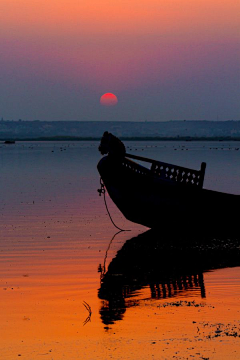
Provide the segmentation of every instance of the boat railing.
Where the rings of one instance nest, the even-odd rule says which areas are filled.
[[[170,181],[197,187],[202,189],[204,180],[206,165],[206,163],[202,161],[200,170],[196,170],[183,167],[163,162],[158,161],[151,159],[139,156],[126,153],[125,157],[140,161],[151,163],[150,171],[155,175],[162,179]]]

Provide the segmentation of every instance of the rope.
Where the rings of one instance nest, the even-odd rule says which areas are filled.
[[[115,224],[112,218],[107,205],[105,193],[106,193],[106,189],[104,184],[101,178],[100,179],[100,183],[101,187],[102,188],[98,189],[99,195],[100,197],[102,193],[104,197],[104,201],[107,212],[112,223],[118,230],[123,231],[132,231],[130,230],[126,230],[122,229]]]

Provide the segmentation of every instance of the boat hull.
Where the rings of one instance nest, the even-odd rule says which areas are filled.
[[[207,226],[215,227],[220,225],[229,229],[236,225],[237,218],[234,207],[239,204],[239,196],[212,191],[198,187],[161,179],[150,170],[126,158],[116,160],[107,156],[102,158],[98,164],[98,170],[105,186],[112,200],[128,220],[145,226],[151,228],[159,228],[167,226],[171,227],[176,226],[186,228],[186,227]]]

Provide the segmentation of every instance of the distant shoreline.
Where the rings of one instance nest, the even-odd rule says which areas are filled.
[[[59,121],[55,122],[29,121],[0,121],[0,140],[29,141],[98,141],[106,130],[123,140],[128,141],[172,141],[185,141],[231,140],[233,141],[240,140],[240,121],[203,121],[180,121],[158,122],[126,122],[122,121],[118,122],[111,121],[95,122],[75,122]]]
[[[218,136],[214,137],[189,137],[191,136],[183,137],[178,136],[176,137],[171,137],[147,136],[131,137],[119,136],[119,139],[123,141],[189,141],[187,142],[194,141],[240,141],[240,137],[229,137],[231,136],[221,137]],[[84,137],[62,136],[53,136],[53,137],[19,138],[16,137],[0,138],[0,142],[11,141],[16,141],[20,142],[25,141],[100,141],[102,137]]]

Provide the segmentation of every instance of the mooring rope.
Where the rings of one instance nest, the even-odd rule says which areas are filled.
[[[112,223],[118,230],[123,231],[132,231],[130,230],[126,230],[122,229],[115,224],[112,218],[109,210],[107,205],[106,198],[106,194],[105,196],[106,190],[105,186],[102,180],[102,178],[100,178],[100,183],[101,187],[102,188],[98,189],[99,195],[100,197],[102,193],[104,197],[104,201],[107,212]]]

